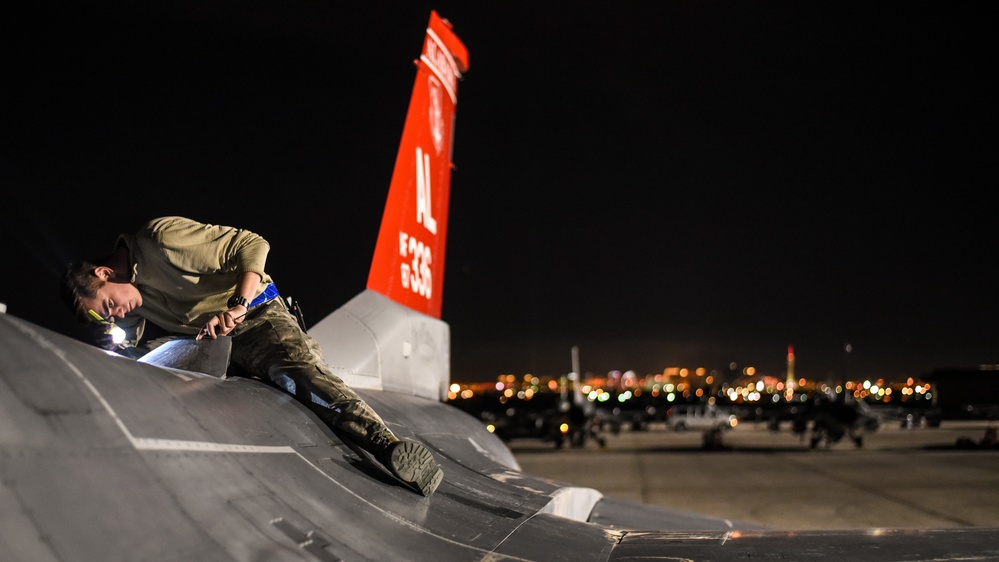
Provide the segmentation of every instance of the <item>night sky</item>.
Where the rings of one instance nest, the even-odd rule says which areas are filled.
[[[1,300],[11,314],[68,334],[76,327],[57,295],[57,273],[72,259],[104,256],[117,234],[153,217],[174,214],[252,229],[272,242],[268,270],[284,293],[299,297],[311,325],[363,290],[430,9],[449,19],[470,51],[471,68],[459,88],[443,317],[451,326],[453,380],[493,380],[499,373],[557,375],[571,370],[570,347],[580,346],[581,371],[602,375],[613,369],[652,373],[674,366],[725,370],[732,364],[783,377],[787,345],[795,346],[797,374],[810,377],[917,376],[937,369],[999,363],[996,219],[996,35],[983,3],[907,2],[352,2],[313,1],[251,2],[158,2],[32,3],[32,7],[4,8],[0,21],[4,88],[0,177],[3,192]]]

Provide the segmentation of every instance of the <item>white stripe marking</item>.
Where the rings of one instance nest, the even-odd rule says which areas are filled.
[[[238,453],[296,453],[294,449],[288,446],[261,446],[234,444],[227,444],[208,442],[142,438],[134,438],[133,443],[136,449],[143,450],[190,451]]]

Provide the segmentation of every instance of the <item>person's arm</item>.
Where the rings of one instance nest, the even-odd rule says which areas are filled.
[[[251,231],[227,226],[206,224],[181,217],[164,217],[150,224],[147,236],[154,242],[160,252],[176,267],[183,270],[200,273],[225,272],[255,272],[262,277],[270,246],[263,237]]]
[[[224,336],[231,332],[237,324],[242,322],[249,308],[249,303],[254,297],[262,278],[260,274],[248,270],[240,275],[234,297],[242,297],[242,302],[236,303],[228,309],[209,319],[204,328],[195,339],[201,340],[204,336],[214,339],[220,336]]]
[[[258,273],[251,271],[245,271],[240,275],[234,296],[239,296],[248,303],[252,301],[255,297],[260,284],[262,280],[262,276]]]

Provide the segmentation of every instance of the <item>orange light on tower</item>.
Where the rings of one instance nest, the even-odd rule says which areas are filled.
[[[794,369],[795,359],[793,347],[792,345],[788,345],[787,352],[787,368],[786,387],[789,389],[793,389],[796,383],[794,373]]]

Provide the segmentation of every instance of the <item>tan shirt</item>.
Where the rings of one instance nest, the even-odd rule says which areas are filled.
[[[200,223],[186,218],[173,216],[154,219],[133,234],[122,234],[115,245],[123,245],[128,248],[131,261],[132,281],[142,295],[143,305],[124,317],[121,323],[124,329],[134,328],[136,340],[141,339],[145,319],[173,333],[196,334],[211,316],[227,309],[227,301],[234,293],[240,275],[245,272],[256,272],[262,280],[254,295],[259,295],[273,280],[263,271],[270,244],[261,236],[245,229]]]

